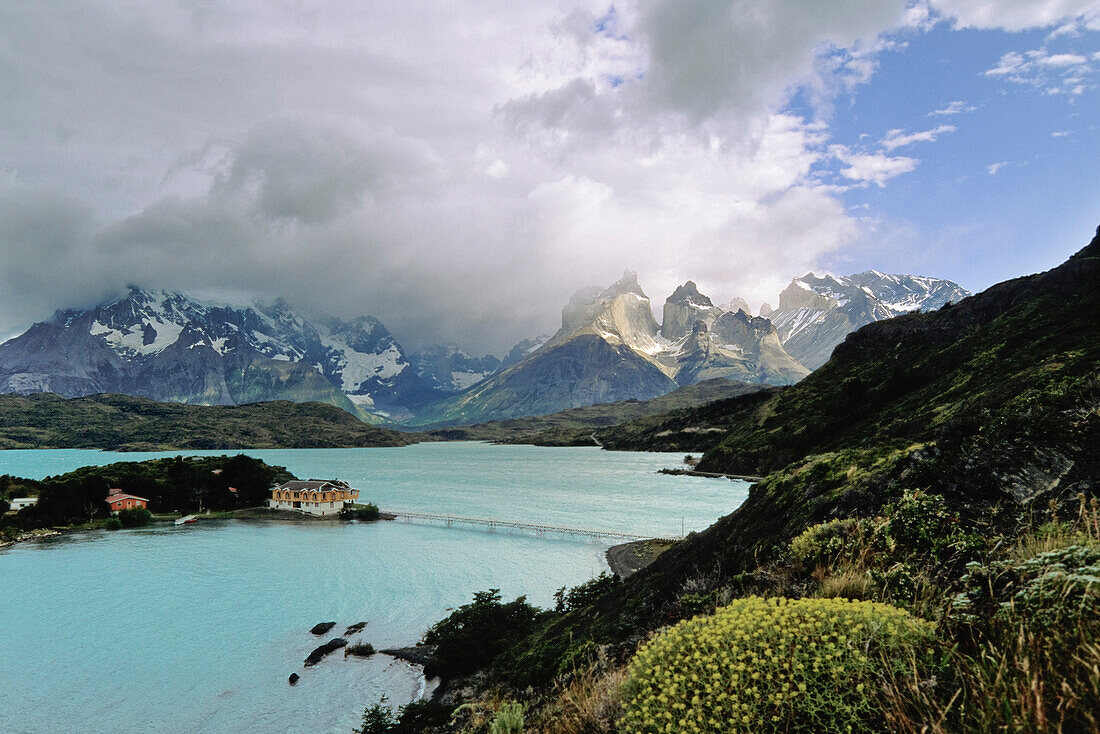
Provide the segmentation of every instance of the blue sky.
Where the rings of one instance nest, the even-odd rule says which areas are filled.
[[[1099,222],[1100,0],[538,0],[366,3],[355,0],[149,0],[17,0],[0,4],[0,291],[0,337],[20,332],[58,308],[89,306],[122,293],[128,283],[238,300],[285,298],[300,308],[344,316],[375,315],[411,348],[449,339],[472,351],[502,353],[522,338],[555,331],[562,306],[576,289],[615,281],[625,268],[634,269],[656,308],[688,278],[719,303],[742,296],[756,309],[805,272],[845,274],[868,269],[948,277],[975,291],[1003,279],[1055,266],[1088,241]]]
[[[1099,33],[1091,32],[1049,38],[1050,29],[1011,33],[993,30],[953,30],[944,22],[929,30],[897,33],[898,48],[881,53],[872,80],[836,101],[836,110],[828,121],[834,142],[855,149],[879,150],[891,129],[914,133],[946,128],[931,141],[898,146],[887,153],[919,160],[914,169],[884,183],[845,191],[842,197],[851,211],[883,220],[899,230],[894,239],[836,254],[826,265],[838,271],[872,268],[891,271],[924,271],[956,280],[974,291],[1011,277],[1055,266],[1086,243],[1100,222],[1100,131],[1100,93]],[[1075,54],[1088,60],[1070,67],[1083,77],[1080,93],[1052,92],[1064,85],[1066,67],[1060,67],[1027,83],[989,74],[1005,55],[1043,49],[1049,56]],[[835,160],[819,167],[829,180],[845,184]],[[812,114],[797,97],[791,109]]]

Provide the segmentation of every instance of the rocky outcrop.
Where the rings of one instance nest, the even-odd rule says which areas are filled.
[[[344,638],[335,638],[314,649],[304,661],[304,667],[311,667],[317,664],[327,655],[338,649],[345,647],[348,643]]]
[[[431,664],[434,659],[436,648],[430,645],[418,645],[409,647],[399,648],[384,649],[380,651],[381,653],[407,662],[426,667]]]
[[[719,316],[724,313],[723,309],[714,306],[709,297],[700,294],[695,283],[689,280],[674,291],[665,301],[661,329],[661,334],[665,339],[674,340],[680,339],[691,333],[696,323],[700,322],[709,328]]]
[[[331,621],[327,622],[320,622],[310,629],[311,634],[319,636],[324,634],[331,630],[336,625],[335,621]]]
[[[661,331],[668,339],[680,332],[685,318],[695,318],[688,333],[679,338],[669,350],[674,356],[674,378],[679,385],[695,384],[703,380],[721,377],[752,384],[780,385],[794,383],[810,372],[788,354],[781,344],[775,329],[768,319],[749,315],[747,308],[730,311],[710,306],[710,299],[699,293],[694,283],[688,281],[675,292],[665,304],[665,321]]]

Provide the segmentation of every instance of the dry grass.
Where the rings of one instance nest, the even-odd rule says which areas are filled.
[[[1050,654],[1050,638],[1018,627],[1015,632],[1003,630],[1004,638],[987,641],[972,655],[952,654],[949,672],[951,683],[938,685],[915,670],[907,678],[888,682],[884,687],[884,711],[890,730],[907,734],[984,734],[988,732],[1011,734],[1083,734],[1100,732],[1100,645],[1078,639],[1077,651],[1068,655]]]
[[[590,669],[574,675],[568,683],[559,688],[551,702],[542,711],[536,724],[529,729],[538,734],[612,734],[617,731],[617,722],[621,713],[622,685],[625,675],[625,667],[601,671]]]
[[[1042,626],[1013,604],[1005,619],[986,620],[974,650],[951,650],[940,682],[925,681],[917,670],[905,680],[889,681],[884,687],[884,710],[892,732],[939,734],[1000,732],[1006,734],[1100,734],[1100,612],[1089,606],[1069,624]],[[1025,532],[1005,554],[1008,559],[1021,561],[1076,545],[1096,547],[1100,542],[1097,501],[1080,497],[1075,521],[1049,523],[1036,530]],[[1065,592],[1052,594],[1052,602],[1072,599],[1070,584],[1081,581],[1067,581]]]
[[[823,598],[844,598],[856,600],[871,600],[876,596],[874,587],[865,569],[855,566],[845,566],[822,574],[816,596]]]
[[[1072,545],[1079,545],[1093,547],[1100,545],[1100,503],[1095,496],[1087,501],[1084,494],[1078,494],[1078,504],[1076,518],[1069,522],[1052,521],[1035,530],[1023,533],[1007,554],[1012,560],[1024,560],[1039,554],[1057,550]],[[1058,506],[1052,502],[1050,509],[1052,517],[1057,516]]]

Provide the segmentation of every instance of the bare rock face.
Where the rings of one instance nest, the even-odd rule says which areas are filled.
[[[311,634],[319,636],[324,634],[331,630],[336,624],[333,620],[326,622],[322,622],[317,624],[310,630]]]
[[[702,380],[723,377],[748,383],[789,384],[808,374],[808,370],[786,353],[771,322],[765,318],[751,316],[745,302],[737,298],[731,303],[739,307],[735,310],[715,307],[707,296],[700,293],[692,280],[678,288],[665,303],[665,319],[661,335],[670,340],[675,339],[658,358],[672,365],[674,378],[679,385],[694,384]]]
[[[615,343],[646,347],[653,343],[658,331],[658,326],[653,316],[649,300],[638,284],[636,274],[627,269],[620,280],[603,290],[591,287],[576,292],[562,311],[562,327],[548,344],[560,343],[583,333],[594,333]]]
[[[699,293],[696,284],[689,280],[674,291],[666,300],[664,306],[661,334],[665,339],[674,340],[682,338],[692,331],[696,322],[701,322],[708,327],[723,313],[722,309],[714,306],[710,298]]]
[[[726,303],[719,306],[725,312],[736,313],[738,310],[743,311],[747,314],[751,315],[751,310],[748,304],[743,298],[735,297]]]

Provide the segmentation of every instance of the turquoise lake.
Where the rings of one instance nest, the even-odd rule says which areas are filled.
[[[0,615],[7,639],[0,649],[0,718],[1,732],[351,732],[365,707],[384,695],[397,706],[418,696],[425,686],[417,668],[380,654],[366,660],[334,654],[308,670],[301,663],[310,650],[352,623],[366,621],[366,629],[348,639],[368,641],[377,648],[414,644],[426,629],[480,589],[499,588],[506,600],[525,594],[534,603],[549,607],[556,588],[575,585],[606,571],[605,543],[568,536],[547,536],[391,522],[365,523],[214,520],[188,526],[77,534],[0,549]],[[438,442],[401,448],[266,450],[245,453],[288,468],[298,476],[345,479],[383,509],[421,511],[658,535],[700,530],[741,505],[749,488],[742,482],[656,474],[658,468],[679,465],[683,455],[603,452],[597,448],[552,448]],[[0,473],[39,478],[87,465],[176,455],[180,452],[122,454],[80,450],[0,451]],[[307,632],[316,622],[336,620],[333,632],[319,639]],[[297,687],[286,684],[292,671],[302,675]]]

